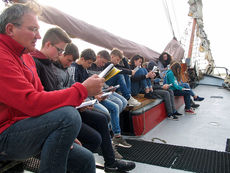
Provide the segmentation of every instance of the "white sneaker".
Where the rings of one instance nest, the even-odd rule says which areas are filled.
[[[128,101],[128,105],[131,106],[140,106],[141,104],[142,103],[138,101],[131,96],[130,95],[130,99]]]

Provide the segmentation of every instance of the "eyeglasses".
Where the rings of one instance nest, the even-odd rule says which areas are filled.
[[[32,26],[25,26],[27,29],[35,33],[37,33],[39,30],[39,28]],[[21,24],[17,23],[11,23],[14,25],[20,27],[18,26],[23,26]]]
[[[58,54],[62,54],[64,51],[64,50],[58,47],[53,44],[51,45],[54,47],[55,47],[58,53]]]

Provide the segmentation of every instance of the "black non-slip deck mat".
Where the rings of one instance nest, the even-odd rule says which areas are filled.
[[[39,158],[35,157],[32,157],[28,159],[23,162],[23,166],[24,170],[26,170],[34,173],[38,173],[39,171],[40,162]]]
[[[230,173],[230,153],[194,148],[165,144],[134,140],[126,140],[133,146],[131,148],[127,148],[117,147],[118,152],[124,157],[124,159],[130,160],[143,163],[155,165],[164,167],[177,169],[194,172],[201,173]]]
[[[226,149],[225,150],[226,152],[230,152],[230,139],[227,139],[226,144]]]

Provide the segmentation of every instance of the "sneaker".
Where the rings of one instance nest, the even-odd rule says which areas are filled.
[[[191,107],[193,108],[197,108],[201,105],[197,104],[193,103],[195,104],[191,104]]]
[[[140,102],[135,99],[131,96],[130,95],[130,99],[128,101],[128,105],[131,106],[140,106],[142,104]]]
[[[152,99],[152,97],[151,93],[145,93],[144,96],[144,98],[151,99]]]
[[[114,136],[112,139],[114,145],[127,148],[129,148],[133,145],[128,144],[125,139],[122,138],[122,136],[116,137]]]
[[[172,114],[178,117],[178,116],[182,116],[184,115],[180,113],[176,111]]]
[[[104,170],[106,172],[123,172],[133,170],[135,167],[136,166],[134,162],[128,162],[120,160],[115,160],[115,162],[111,165],[105,165]]]
[[[168,117],[168,119],[176,121],[180,120],[179,119],[177,116],[173,115],[172,115]]]
[[[191,108],[193,108],[194,109],[199,107],[200,105],[195,103],[191,98],[190,100]]]
[[[123,157],[117,150],[115,145],[113,143],[112,146],[114,153],[116,159],[122,159]]]
[[[195,115],[196,114],[192,108],[188,109],[185,109],[185,113],[188,114]]]
[[[194,101],[203,101],[205,99],[202,97],[196,96],[198,97],[194,98]]]

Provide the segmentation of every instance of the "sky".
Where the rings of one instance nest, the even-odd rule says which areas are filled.
[[[185,31],[191,31],[192,23],[192,19],[188,16],[189,6],[186,0],[118,0],[114,1],[108,0],[67,0],[63,1],[59,0],[38,0],[39,3],[54,6],[60,10],[88,23],[104,29],[114,34],[124,38],[146,46],[160,53],[163,51],[167,44],[173,37],[172,31],[165,8],[165,1],[167,4],[176,38],[184,43],[188,44],[190,33],[185,34]],[[228,57],[228,40],[230,37],[230,28],[228,16],[228,9],[230,5],[230,0],[224,0],[214,1],[208,0],[203,0],[203,15],[204,29],[210,41],[210,46],[213,57],[217,66],[227,66],[230,70],[230,57]],[[72,40],[78,47],[80,51],[86,48],[93,48],[97,52],[104,48],[97,47],[77,39]],[[43,36],[45,32],[50,26],[40,22],[41,27],[40,31]],[[41,40],[37,44],[38,49],[41,46]],[[184,50],[186,55],[188,50]]]

